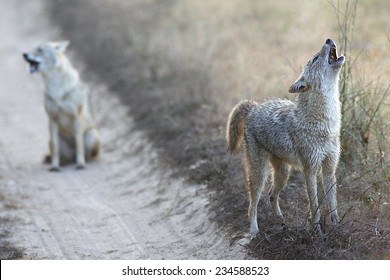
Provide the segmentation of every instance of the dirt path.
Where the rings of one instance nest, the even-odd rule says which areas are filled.
[[[108,94],[106,87],[95,83],[90,85],[93,92],[93,101],[101,129],[103,153],[99,161],[89,164],[86,170],[78,171],[72,166],[64,167],[60,173],[50,173],[41,161],[47,150],[47,119],[43,107],[42,81],[38,75],[30,76],[20,53],[45,40],[58,38],[57,33],[45,17],[43,3],[38,0],[26,1],[2,1],[0,32],[1,36],[0,53],[2,60],[0,71],[2,78],[0,95],[0,247],[7,245],[8,249],[0,254],[2,259],[14,256],[8,252],[10,247],[22,250],[23,258],[44,259],[180,259],[243,258],[244,254],[236,248],[230,248],[227,239],[210,220],[207,213],[208,203],[206,188],[199,185],[189,186],[179,179],[173,179],[168,167],[162,166],[157,154],[142,132],[135,130],[133,122],[127,115],[127,109],[112,95]],[[70,53],[74,60],[77,55]]]

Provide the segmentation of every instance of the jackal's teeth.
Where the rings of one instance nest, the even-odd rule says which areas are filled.
[[[329,52],[329,63],[331,63],[337,60],[338,59],[337,54],[337,50],[335,46],[332,46]]]

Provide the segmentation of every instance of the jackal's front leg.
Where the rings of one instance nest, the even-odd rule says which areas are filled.
[[[337,164],[337,160],[334,156],[334,158],[328,158],[324,161],[323,166],[323,175],[324,179],[325,193],[327,198],[330,215],[333,225],[336,225],[339,221],[339,217],[337,209],[337,201],[336,196],[337,188],[336,177],[335,173]]]
[[[76,168],[79,169],[84,169],[86,166],[85,154],[84,147],[84,131],[82,123],[79,117],[76,117],[74,123],[75,142],[76,144],[76,164],[77,164]]]
[[[50,146],[51,164],[50,171],[59,171],[60,169],[60,149],[59,130],[58,126],[55,122],[51,121],[50,121],[49,125],[50,135]]]
[[[320,215],[318,199],[317,192],[317,175],[316,177],[317,172],[313,170],[311,169],[313,168],[308,168],[305,172],[305,176],[306,184],[309,200],[312,224],[315,229],[321,231],[319,223],[320,223]]]

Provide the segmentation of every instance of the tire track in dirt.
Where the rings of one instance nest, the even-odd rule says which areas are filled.
[[[40,164],[43,156],[47,151],[47,119],[43,107],[42,80],[37,75],[30,76],[20,54],[43,41],[58,38],[58,34],[44,14],[45,8],[40,0],[24,1],[6,1],[2,6],[2,22],[0,30],[3,39],[0,48],[3,59],[0,70],[4,79],[0,93],[0,220],[13,222],[1,224],[2,231],[10,233],[0,236],[0,246],[11,244],[15,250],[23,250],[23,258],[46,259],[201,259],[243,258],[244,254],[236,248],[231,248],[225,234],[213,224],[208,216],[208,193],[203,185],[188,185],[180,178],[172,178],[170,167],[162,165],[155,150],[143,133],[137,130],[125,107],[103,85],[89,81],[103,143],[103,153],[99,161],[88,164],[86,170],[76,171],[73,165],[65,167],[58,173],[47,172],[48,167]],[[78,69],[82,68],[74,52],[69,54]]]

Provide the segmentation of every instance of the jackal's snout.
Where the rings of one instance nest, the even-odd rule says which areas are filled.
[[[30,73],[38,72],[39,68],[40,61],[39,61],[33,57],[28,53],[23,53],[22,55],[26,62],[28,62],[30,66]]]
[[[325,43],[329,48],[330,46],[328,57],[328,63],[333,66],[337,67],[341,66],[344,62],[345,61],[345,57],[342,55],[339,56],[341,57],[338,57],[337,52],[337,47],[335,43],[332,39],[328,38]]]

